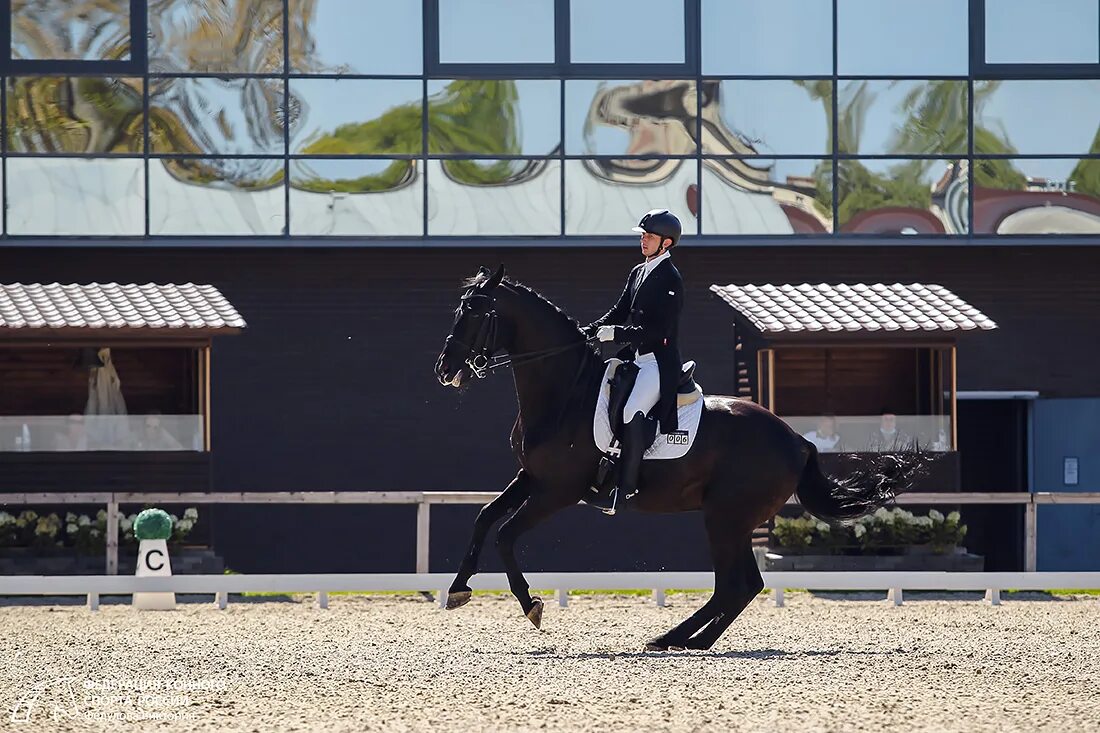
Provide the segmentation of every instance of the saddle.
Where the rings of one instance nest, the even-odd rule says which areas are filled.
[[[608,373],[607,385],[609,389],[608,406],[608,420],[613,438],[611,447],[607,454],[601,459],[593,485],[593,489],[598,492],[608,491],[616,483],[618,464],[618,446],[622,443],[623,410],[632,391],[640,368],[632,361],[617,362],[612,359]],[[694,380],[695,360],[683,363],[677,386],[677,409],[694,403],[702,398],[702,390]],[[655,432],[647,437],[647,442],[651,443],[656,436]]]

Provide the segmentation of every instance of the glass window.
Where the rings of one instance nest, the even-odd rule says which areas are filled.
[[[143,149],[143,80],[134,78],[80,77],[20,77],[7,79],[7,151],[46,153],[141,153]]]
[[[815,81],[728,80],[719,82],[705,82],[703,98],[703,126],[702,141],[704,153],[717,155],[826,154],[831,152],[830,128],[831,124],[832,82],[823,80]]]
[[[637,238],[631,229],[645,212],[655,208],[667,208],[680,218],[685,234],[691,235],[697,231],[696,217],[698,194],[698,161],[694,159],[571,159],[565,161],[566,235],[619,235]]]
[[[290,83],[290,108],[295,111],[290,126],[291,154],[340,155],[419,154],[422,150],[422,83],[418,80],[292,79]]]
[[[931,81],[899,80],[841,80],[838,92],[838,152],[872,155],[903,155],[966,154],[968,150],[968,86],[966,81],[939,80]]]
[[[150,235],[279,235],[285,231],[284,159],[237,158],[233,159],[199,158],[176,159],[165,158],[149,160],[149,201]]]
[[[439,61],[444,64],[554,63],[555,59],[555,0],[439,0]]]
[[[223,155],[284,154],[282,113],[284,94],[284,80],[255,78],[233,79],[190,77],[186,78],[159,78],[152,81],[149,101],[150,117],[150,149],[156,153],[216,154]]]
[[[837,180],[839,231],[850,234],[913,235],[962,234],[968,231],[968,178],[965,161],[943,160],[913,160],[867,159],[839,161]]]
[[[9,185],[7,189],[7,232],[12,235],[52,235],[139,236],[145,234],[145,214],[144,161],[140,159],[39,158],[8,158],[6,162]]]
[[[968,0],[924,0],[918,3],[910,0],[837,0],[838,46],[838,74],[846,75],[966,75],[969,71]]]
[[[974,229],[977,234],[1068,234],[1091,235],[1100,234],[1100,158],[1077,159],[1061,158],[1057,159],[977,159],[974,163]]]
[[[723,75],[773,75],[777,76],[832,75],[833,69],[832,25],[833,21],[832,0],[702,0],[702,68],[704,74]]]
[[[295,159],[290,162],[290,218],[292,235],[364,235],[369,236],[422,235],[424,198],[422,169],[420,161],[405,159],[380,160],[314,159]]]
[[[487,80],[467,79],[429,81],[428,86],[429,153],[440,154],[523,155],[545,155],[555,152],[560,143],[560,82],[556,80]]]
[[[99,2],[83,3],[75,8],[73,0],[12,0],[10,7],[11,31],[11,58],[23,60],[46,60],[121,61],[131,59],[130,0],[103,0]]]
[[[697,153],[695,135],[697,107],[695,82],[678,80],[626,81],[571,80],[566,82],[566,153],[573,155],[685,155]]]
[[[684,64],[686,55],[685,44],[685,4],[679,0],[573,0],[570,4],[570,59],[573,63],[592,64]]]
[[[148,0],[148,50],[150,71],[154,73],[277,73],[283,70],[283,3],[276,0]]]
[[[1024,80],[975,82],[974,127],[976,154],[1065,154],[1100,153],[1100,79],[1086,80]]]
[[[1060,63],[1064,64],[1085,63],[1094,64],[1100,62],[1100,6],[1097,0],[1057,0],[1053,2],[1037,2],[1033,0],[985,0],[985,59],[987,63],[1024,64]]]
[[[832,231],[832,165],[830,160],[796,159],[708,159],[703,160],[702,205],[702,234],[753,234],[758,235],[789,234],[825,234]]]
[[[507,160],[428,160],[428,235],[448,236],[539,235],[560,235],[561,177],[560,161],[555,159]]]
[[[290,70],[295,73],[392,75],[403,74],[420,74],[423,67],[422,36],[422,0],[289,0],[289,35]]]

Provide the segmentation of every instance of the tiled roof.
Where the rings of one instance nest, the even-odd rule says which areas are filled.
[[[834,285],[822,284],[776,285],[712,285],[710,289],[737,310],[762,333],[892,331],[914,332],[988,330],[998,327],[993,321],[941,285],[896,284],[879,284]]]
[[[181,284],[68,284],[17,284],[0,284],[0,329],[86,328],[91,329],[212,329],[243,328],[246,324],[234,308],[215,287],[209,285]]]

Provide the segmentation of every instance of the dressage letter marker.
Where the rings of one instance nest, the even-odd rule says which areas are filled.
[[[160,509],[150,509],[141,512],[134,522],[135,534],[139,540],[139,546],[136,577],[158,577],[171,576],[171,569],[166,540],[171,536],[172,524],[170,517]],[[173,592],[134,592],[132,603],[133,607],[142,610],[175,610],[175,596]]]

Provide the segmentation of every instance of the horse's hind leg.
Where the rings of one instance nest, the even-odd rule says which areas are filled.
[[[521,469],[517,475],[501,494],[482,508],[475,521],[473,532],[466,554],[448,592],[447,609],[454,609],[462,606],[470,601],[471,591],[467,584],[469,580],[477,571],[479,557],[485,537],[494,524],[508,512],[518,507],[527,498],[529,491],[529,476]]]
[[[729,585],[729,593],[722,598],[720,611],[706,627],[687,642],[686,647],[692,649],[709,649],[721,635],[752,600],[765,587],[749,540],[743,544],[738,556]]]

